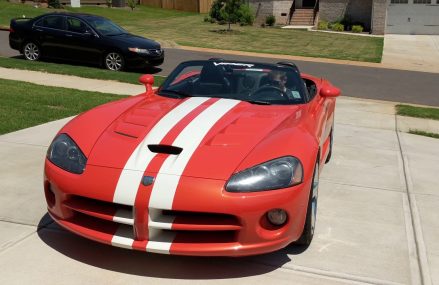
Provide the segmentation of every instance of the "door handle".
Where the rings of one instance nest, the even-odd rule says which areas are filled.
[[[35,30],[39,32],[43,32],[43,30],[41,29],[36,28]]]
[[[72,35],[70,34],[65,34],[66,37],[72,37]]]

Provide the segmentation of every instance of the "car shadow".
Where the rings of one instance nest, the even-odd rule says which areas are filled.
[[[156,254],[124,249],[98,243],[68,232],[56,224],[47,213],[40,219],[38,234],[39,238],[50,247],[68,257],[80,262],[103,269],[134,275],[161,278],[202,280],[203,279],[225,279],[261,275],[275,270],[287,263],[291,263],[294,255],[302,253],[306,248],[300,248],[291,246],[273,253],[255,256],[238,258],[220,257],[193,257]]]
[[[94,64],[80,63],[72,61],[66,60],[51,59],[47,58],[43,58],[38,61],[49,63],[61,64],[75,66],[80,66],[84,67],[95,68],[98,70],[105,70],[105,69]],[[144,74],[156,74],[162,72],[162,69],[156,66],[147,66],[143,68],[128,68],[121,72],[126,72]],[[26,61],[23,55],[18,55],[14,56],[9,57],[11,58],[18,59],[23,59],[21,60]],[[30,64],[33,62],[29,62]]]

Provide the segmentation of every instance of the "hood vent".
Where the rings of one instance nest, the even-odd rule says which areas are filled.
[[[148,145],[148,147],[151,152],[158,153],[168,154],[177,155],[181,153],[183,149],[179,147],[177,147],[170,145],[162,145],[158,144],[156,145]]]

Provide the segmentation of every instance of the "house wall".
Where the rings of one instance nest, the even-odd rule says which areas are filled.
[[[256,17],[255,18],[255,23],[264,23],[267,16],[274,15],[276,18],[276,23],[281,24],[285,24],[293,1],[291,0],[249,0],[249,4],[251,8],[254,12]],[[286,14],[283,17],[282,14]]]
[[[378,35],[384,35],[385,31],[386,24],[387,6],[387,0],[374,0],[373,2],[372,19],[372,33]]]
[[[345,14],[350,16],[353,22],[357,22],[362,23],[366,30],[371,30],[373,34],[384,34],[386,22],[386,18],[387,0],[320,0],[320,4],[319,19],[331,22],[342,20]]]

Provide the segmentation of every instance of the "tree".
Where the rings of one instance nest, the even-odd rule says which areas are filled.
[[[240,18],[240,11],[241,5],[245,5],[242,0],[223,0],[222,3],[223,4],[221,9],[220,12],[221,17],[228,23],[228,31],[232,30],[231,29],[231,25],[232,23],[236,23]]]

